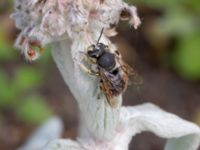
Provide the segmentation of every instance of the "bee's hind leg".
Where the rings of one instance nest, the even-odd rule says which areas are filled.
[[[102,92],[103,88],[102,90],[103,87],[101,86],[103,86],[101,81],[100,80],[100,84],[97,88],[97,99],[100,99],[101,97]]]
[[[102,91],[104,93],[106,97],[107,97],[105,93],[106,89],[103,83],[103,80],[101,78],[99,86],[97,90],[97,97],[99,100],[102,94]]]

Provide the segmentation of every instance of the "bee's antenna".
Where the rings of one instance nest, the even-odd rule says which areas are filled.
[[[98,44],[102,36],[104,29],[103,27],[100,34],[100,35],[97,41],[97,45]]]

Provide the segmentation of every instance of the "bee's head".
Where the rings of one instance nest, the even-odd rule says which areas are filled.
[[[104,28],[102,28],[100,35],[95,46],[94,44],[92,45],[88,48],[88,52],[87,53],[89,57],[97,59],[102,56],[104,52],[105,54],[105,50],[108,46],[102,43],[100,43],[101,36],[103,35]]]
[[[102,44],[103,43],[98,43],[98,44],[90,46],[87,53],[89,57],[97,59],[105,52],[106,45]]]

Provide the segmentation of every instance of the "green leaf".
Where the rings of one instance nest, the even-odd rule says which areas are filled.
[[[6,75],[6,73],[4,73],[4,72],[0,70],[0,107],[4,107],[9,105],[9,106],[13,104],[16,100],[17,95],[16,91],[13,87],[11,83],[9,81]]]
[[[46,45],[45,50],[41,57],[39,63],[41,63],[39,64],[43,66],[47,64],[48,64],[51,59],[50,60],[51,56],[51,50],[50,46],[47,46]]]
[[[164,9],[165,8],[171,8],[175,6],[179,6],[177,4],[181,5],[180,4],[180,2],[185,0],[163,0],[165,1],[157,0],[142,0],[144,1],[138,0],[126,0],[128,1],[134,4],[134,3],[145,4],[151,7],[160,8]]]
[[[22,68],[17,68],[16,70],[16,74],[14,79],[14,83],[13,81],[15,87],[18,88],[19,91],[24,91],[29,89],[32,88],[39,86],[42,82],[42,76],[43,78],[41,71],[40,73],[37,69],[30,67],[20,67]]]
[[[197,25],[196,18],[191,14],[186,11],[176,8],[178,9],[173,9],[165,14],[165,16],[158,20],[156,28],[160,31],[158,32],[162,32],[169,35],[182,36],[187,36],[188,34],[192,34],[199,30],[199,26]]]
[[[199,33],[192,36],[185,37],[179,42],[177,47],[176,49],[176,53],[174,54],[173,61],[175,67],[180,74],[187,78],[192,80],[196,80],[200,79],[200,51],[199,47],[200,41],[200,33]]]
[[[9,85],[8,80],[5,73],[2,71],[0,71],[0,106],[4,104],[5,102],[6,100],[7,102],[7,94],[5,94],[7,90],[8,91],[9,90],[8,85],[8,83]]]
[[[8,60],[14,59],[14,57],[16,53],[17,52],[14,52],[12,43],[8,42],[5,38],[5,34],[2,28],[0,28],[0,58],[1,62],[2,60],[6,60],[10,59]]]
[[[188,9],[193,12],[195,13],[199,13],[200,11],[200,1],[198,0],[187,0],[189,1],[184,1],[183,3],[185,7],[186,5],[186,9]]]
[[[19,106],[18,105],[17,112],[17,116],[21,119],[27,123],[33,123],[35,124],[40,123],[50,117],[52,113],[49,107],[44,100],[44,98],[40,96],[30,96],[32,97],[28,97],[24,102],[23,100]]]

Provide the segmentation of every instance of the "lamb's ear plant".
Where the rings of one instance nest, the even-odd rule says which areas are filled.
[[[196,125],[164,111],[152,104],[143,104],[139,106],[132,106],[126,107],[122,106],[122,95],[119,95],[116,100],[117,102],[117,107],[112,107],[108,104],[107,99],[104,95],[98,96],[99,81],[99,77],[92,77],[85,73],[79,66],[82,61],[81,52],[86,52],[89,46],[95,43],[99,36],[101,29],[106,29],[99,41],[109,46],[112,52],[117,49],[111,42],[108,37],[116,35],[116,31],[110,29],[110,25],[117,24],[121,18],[128,19],[121,15],[125,9],[128,13],[129,24],[136,30],[141,23],[137,13],[136,7],[129,5],[121,0],[15,0],[15,12],[12,16],[16,23],[16,25],[21,31],[16,41],[16,46],[29,62],[37,59],[44,50],[43,47],[50,43],[52,46],[52,54],[56,64],[69,88],[77,101],[80,111],[80,125],[79,134],[76,141],[65,139],[56,139],[48,143],[43,149],[46,150],[127,150],[132,137],[143,131],[149,131],[154,133],[158,136],[169,139],[164,150],[196,150],[200,142],[200,128]]]

